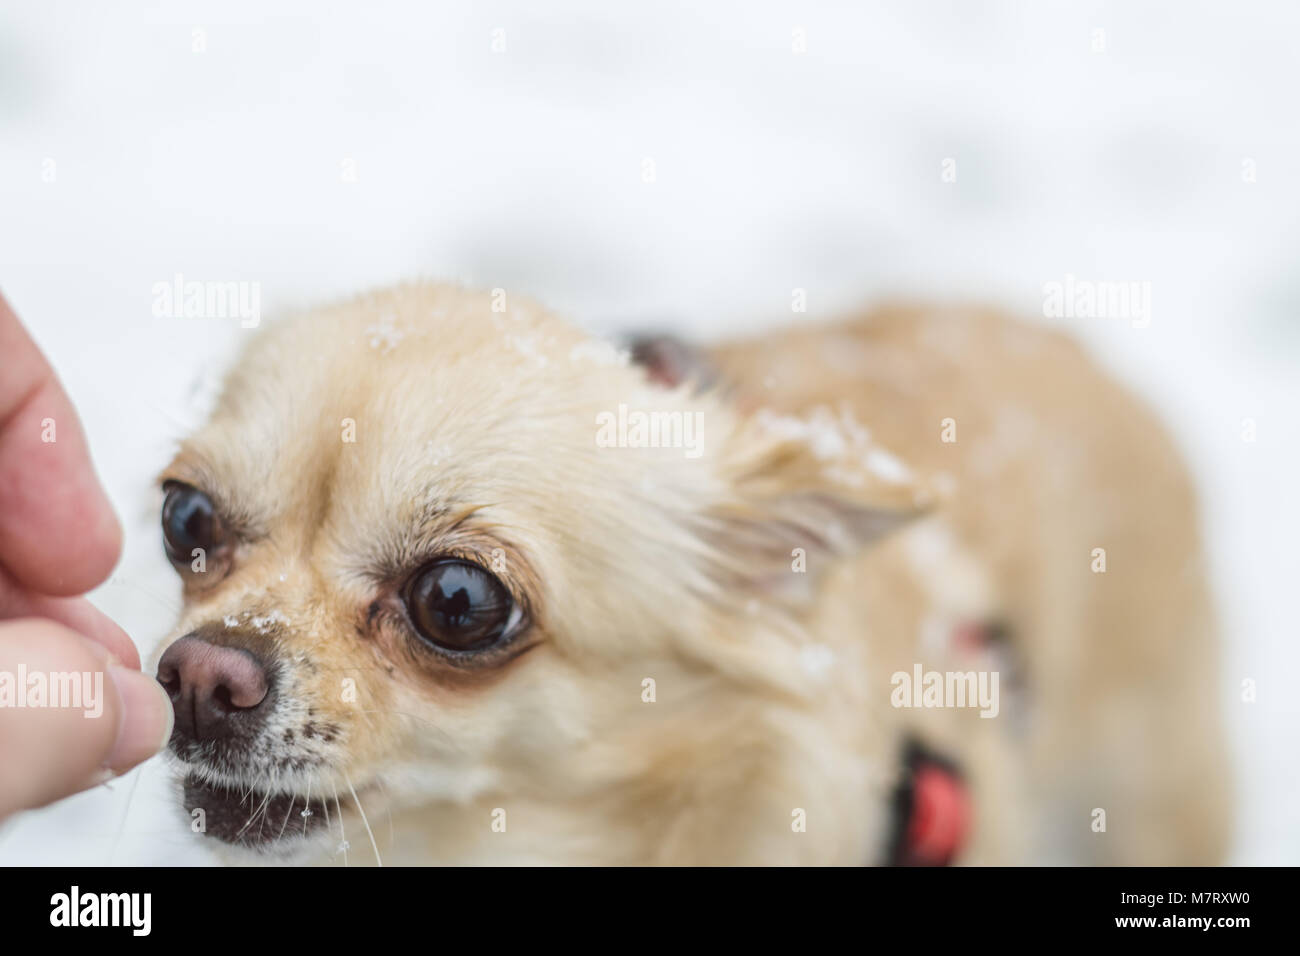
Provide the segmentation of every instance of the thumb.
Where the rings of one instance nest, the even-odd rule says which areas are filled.
[[[133,767],[162,749],[170,736],[173,718],[169,699],[153,678],[122,665],[102,646],[55,622],[39,619],[0,621],[0,788],[0,819],[18,810],[40,806],[102,782]]]

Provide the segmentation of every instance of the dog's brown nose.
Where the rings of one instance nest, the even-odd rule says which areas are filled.
[[[172,699],[175,712],[174,739],[201,741],[256,734],[264,721],[269,686],[265,666],[250,651],[212,643],[192,634],[179,639],[166,650],[158,665],[157,678]]]

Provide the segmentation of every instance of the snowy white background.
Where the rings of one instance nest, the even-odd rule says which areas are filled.
[[[1297,414],[1300,410],[1300,132],[1295,105],[1300,7],[1286,2],[1014,3],[601,2],[299,3],[252,2],[78,3],[29,0],[0,6],[0,287],[51,358],[81,411],[99,469],[127,529],[126,554],[113,579],[92,596],[149,650],[168,627],[179,591],[161,552],[152,482],[243,331],[232,321],[154,319],[150,288],[179,272],[192,279],[259,281],[268,313],[419,274],[526,292],[600,330],[650,323],[708,336],[789,320],[792,288],[808,289],[809,319],[885,295],[986,300],[1041,316],[1043,282],[1075,277],[1152,282],[1153,323],[1143,330],[1117,320],[1064,321],[1164,413],[1200,476],[1225,640],[1223,684],[1235,743],[1241,806],[1235,862],[1300,863],[1297,759]],[[0,862],[135,863],[206,862],[179,821],[154,762],[122,781],[0,828]],[[1238,703],[1242,678],[1258,681],[1258,703]],[[956,159],[957,182],[940,181],[943,159]],[[1244,418],[1257,421],[1258,440],[1242,442]],[[806,33],[807,53],[791,52],[796,28]],[[643,160],[654,160],[657,181],[642,182]],[[506,52],[491,51],[495,29],[504,30]]]

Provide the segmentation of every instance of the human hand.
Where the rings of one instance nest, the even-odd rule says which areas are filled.
[[[18,810],[40,806],[118,775],[158,752],[170,736],[173,717],[169,699],[153,677],[141,673],[138,653],[126,633],[79,595],[104,581],[119,557],[122,531],[94,474],[78,417],[51,369],[4,299],[0,297],[0,544],[0,819]]]

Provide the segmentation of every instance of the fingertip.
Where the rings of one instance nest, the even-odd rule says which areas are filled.
[[[123,701],[105,672],[109,665],[109,650],[56,622],[39,618],[0,622],[0,671],[27,673],[28,681],[19,690],[24,696],[24,707],[0,708],[0,748],[7,772],[0,774],[0,816],[16,810],[40,806],[85,788],[96,770],[104,766],[119,737],[124,721]],[[36,697],[30,679],[38,674],[45,678],[36,682],[41,694]],[[64,699],[76,686],[77,699]]]
[[[81,594],[102,582],[113,569],[121,552],[123,531],[110,502],[95,473],[79,419],[57,381],[51,376],[16,409],[0,431],[0,561],[14,578],[30,589],[55,596]]]
[[[105,765],[115,773],[121,774],[158,753],[168,744],[174,724],[174,714],[171,701],[163,687],[152,676],[124,667],[112,666],[107,671],[117,691],[123,716],[117,739]]]
[[[57,597],[81,595],[102,583],[110,576],[120,557],[124,538],[123,529],[110,502],[86,460],[86,470],[60,495],[50,501],[51,520],[59,522],[73,537],[71,542],[60,542],[64,547],[46,547],[39,556],[33,555],[30,567],[39,577],[39,581],[24,581],[28,586]],[[11,571],[22,580],[21,569],[10,567]]]
[[[86,519],[86,532],[77,561],[66,569],[65,590],[54,592],[62,595],[80,595],[103,583],[116,567],[122,551],[124,536],[122,527],[113,508],[92,473],[86,494],[96,499]]]

